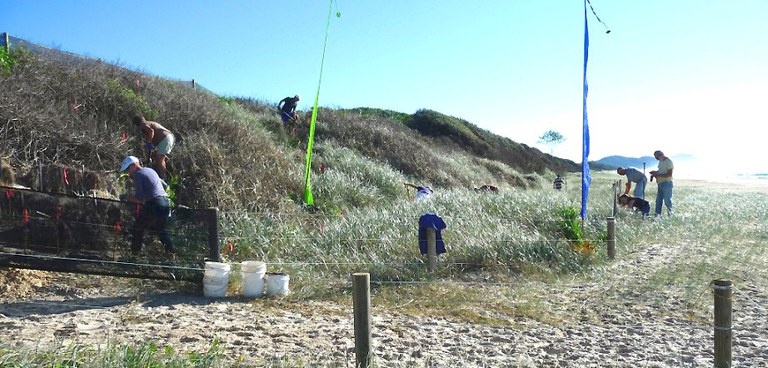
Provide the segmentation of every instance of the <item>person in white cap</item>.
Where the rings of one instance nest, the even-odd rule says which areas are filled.
[[[279,102],[277,107],[280,112],[281,120],[285,123],[291,121],[295,122],[298,121],[299,117],[295,110],[296,110],[298,102],[300,99],[300,95],[296,95],[293,97],[287,97],[283,99]]]
[[[157,234],[167,253],[175,255],[176,251],[173,245],[167,230],[168,219],[170,214],[170,200],[157,173],[151,168],[142,167],[137,156],[127,156],[123,160],[119,169],[120,173],[126,172],[134,181],[135,194],[121,195],[121,200],[127,200],[128,202],[140,204],[132,233],[131,250],[133,254],[138,254],[142,248],[144,233],[148,230]]]

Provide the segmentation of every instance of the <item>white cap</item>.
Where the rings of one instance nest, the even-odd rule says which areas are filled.
[[[123,160],[120,167],[119,172],[123,172],[129,168],[132,164],[137,164],[139,163],[139,159],[137,157],[133,156],[126,156]]]

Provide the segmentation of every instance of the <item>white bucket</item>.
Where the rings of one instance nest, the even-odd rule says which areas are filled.
[[[279,273],[267,273],[267,296],[285,296],[290,293],[289,284],[290,275]]]
[[[204,296],[209,297],[225,297],[229,281],[230,269],[230,265],[225,263],[213,262],[206,262],[203,280],[203,288]]]
[[[261,297],[264,292],[266,268],[266,264],[262,262],[252,261],[243,261],[241,264],[241,286],[244,297]]]

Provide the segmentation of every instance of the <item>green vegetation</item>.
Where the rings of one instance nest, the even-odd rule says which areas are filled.
[[[16,56],[12,53],[4,48],[0,48],[0,70],[3,76],[8,76],[11,72],[16,64],[17,63]]]
[[[108,80],[107,84],[110,90],[114,93],[121,99],[118,103],[118,105],[128,106],[142,115],[148,120],[157,120],[157,113],[145,100],[143,96],[137,95],[134,89],[130,89],[119,84],[118,80]]]
[[[223,351],[215,340],[208,351],[204,353],[181,354],[169,346],[159,346],[154,343],[147,343],[137,347],[133,347],[123,344],[110,344],[102,348],[74,344],[50,349],[35,351],[21,351],[0,345],[0,367],[52,367],[59,368],[70,367],[93,368],[109,367],[120,368],[141,367],[164,368],[196,368],[219,367]]]
[[[552,130],[548,130],[542,134],[539,138],[537,143],[542,143],[548,145],[550,148],[550,155],[553,152],[555,147],[565,141],[565,137],[560,133],[556,131]]]

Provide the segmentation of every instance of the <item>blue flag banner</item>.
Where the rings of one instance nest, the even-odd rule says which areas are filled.
[[[584,51],[583,74],[583,131],[582,154],[582,202],[580,214],[582,220],[586,218],[587,212],[587,204],[589,193],[589,189],[591,182],[591,175],[588,160],[590,148],[590,142],[587,109],[587,97],[588,93],[587,72],[589,40],[587,13],[587,0],[584,0]]]

